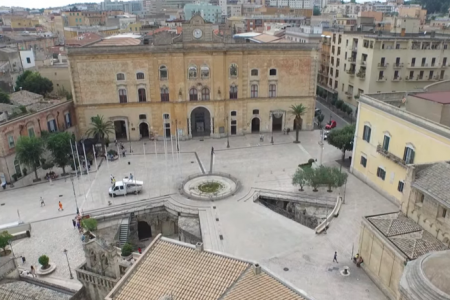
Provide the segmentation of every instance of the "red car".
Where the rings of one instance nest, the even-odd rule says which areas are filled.
[[[329,130],[336,127],[336,122],[335,120],[331,120],[330,122],[326,124],[325,129],[328,130]]]

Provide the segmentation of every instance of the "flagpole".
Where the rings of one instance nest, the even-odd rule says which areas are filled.
[[[75,159],[73,148],[71,141],[70,142],[71,148],[73,160],[75,172],[78,173]]]
[[[87,157],[85,149],[84,139],[82,145],[83,146],[84,158],[85,162],[85,166],[88,178],[89,180],[90,178],[88,166]]]
[[[78,166],[79,168],[81,179],[83,176],[81,168],[81,162],[79,156],[77,145],[77,143],[75,143],[76,152],[78,160],[79,166]]]
[[[110,171],[109,166],[109,162],[107,150],[106,145],[105,146],[105,155],[107,163],[108,171],[109,172]]]
[[[96,167],[96,171],[98,171],[98,167],[97,163],[96,156],[95,146],[93,144],[93,151],[94,159]]]

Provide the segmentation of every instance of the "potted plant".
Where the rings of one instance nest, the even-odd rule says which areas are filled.
[[[44,270],[50,267],[49,261],[49,257],[45,255],[41,255],[38,260],[39,264],[43,265],[42,266],[43,271]]]
[[[123,257],[127,257],[131,255],[133,251],[133,246],[131,244],[127,243],[125,243],[122,247],[121,252],[121,256]]]

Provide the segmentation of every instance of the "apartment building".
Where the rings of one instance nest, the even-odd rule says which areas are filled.
[[[402,5],[397,8],[398,12],[398,16],[403,17],[407,17],[416,18],[420,19],[420,23],[421,25],[425,24],[427,15],[427,11],[426,9],[422,9],[422,5]]]
[[[328,86],[338,92],[339,98],[356,108],[358,98],[365,93],[378,93],[398,91],[409,91],[419,89],[434,82],[448,79],[448,61],[450,57],[450,52],[447,39],[430,34],[419,34],[420,20],[407,18],[399,18],[389,34],[372,34],[360,32],[332,32],[331,44],[330,63]]]

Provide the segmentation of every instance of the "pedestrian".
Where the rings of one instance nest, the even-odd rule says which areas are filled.
[[[27,259],[23,256],[21,257],[22,259],[22,263],[25,264],[26,260]]]
[[[130,173],[130,180],[133,180],[133,175],[134,174]]]
[[[32,277],[36,277],[36,273],[35,269],[33,265],[31,265],[31,273]]]
[[[338,263],[337,258],[337,253],[336,251],[334,255],[333,262],[334,262]]]
[[[113,186],[116,182],[116,180],[114,176],[112,180]]]
[[[122,156],[125,157],[126,155],[125,154],[125,150],[123,148],[122,152]]]
[[[72,221],[74,229],[76,228],[76,220],[74,219],[72,219]]]
[[[58,211],[63,211],[63,206],[60,200],[58,206],[59,204],[59,208]]]
[[[111,173],[110,178],[111,184],[115,183],[113,181],[114,177]]]
[[[6,189],[6,183],[7,185],[6,181],[3,181],[2,184],[1,184],[4,190]]]
[[[261,142],[263,142],[263,138],[261,133],[259,136],[260,143]]]
[[[139,254],[142,254],[142,251],[140,247],[138,247],[138,250]]]
[[[81,223],[79,220],[76,225],[77,225],[78,230],[81,234],[82,230],[81,227]]]
[[[43,198],[41,195],[40,199],[41,207],[46,205],[45,204],[45,203]]]

